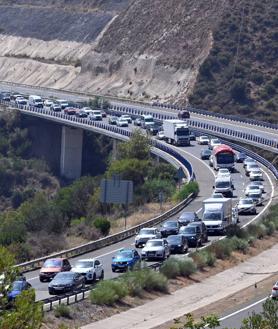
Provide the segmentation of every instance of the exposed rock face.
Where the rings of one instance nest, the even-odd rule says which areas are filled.
[[[146,100],[156,98],[167,101],[185,101],[195,82],[199,66],[208,55],[213,42],[212,31],[228,5],[226,0],[151,0],[95,0],[91,1],[65,0],[54,1],[48,0],[7,0],[0,3],[0,79],[30,84],[87,91],[98,93],[115,95]]]

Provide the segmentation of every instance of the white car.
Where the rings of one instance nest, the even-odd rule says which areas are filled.
[[[214,192],[211,197],[212,198],[220,199],[218,198],[222,199],[225,198],[222,193],[216,192]]]
[[[249,176],[251,170],[260,170],[260,168],[258,164],[256,163],[248,163],[245,168],[246,175]]]
[[[149,240],[148,240],[145,246],[142,250],[141,254],[141,258],[146,260],[153,259],[159,259],[163,260],[170,256],[170,249],[168,243],[166,239],[151,239]]]
[[[160,140],[164,140],[165,136],[164,133],[165,132],[161,130],[161,131],[158,132],[156,136],[157,139]]]
[[[73,272],[81,274],[84,276],[86,281],[96,281],[97,279],[102,280],[104,277],[104,270],[103,266],[98,259],[81,259],[80,261],[79,259],[71,270]]]
[[[256,163],[256,160],[252,159],[254,158],[247,157],[243,162],[243,166],[245,167],[249,164],[254,163],[252,164]]]
[[[245,195],[248,196],[249,194],[250,193],[251,193],[258,190],[261,191],[261,190],[258,186],[250,184],[246,187],[245,191]]]
[[[278,280],[274,285],[272,289],[271,296],[274,300],[275,299],[278,298]]]
[[[220,168],[218,171],[217,176],[226,177],[230,177],[231,175],[230,171],[228,170],[230,169],[224,168]]]
[[[249,177],[251,181],[256,181],[263,180],[263,174],[261,170],[259,169],[254,169],[256,170],[251,170],[249,173]]]
[[[200,145],[208,145],[209,143],[209,137],[207,136],[199,136],[201,137],[197,138],[197,143]]]
[[[145,245],[146,244],[148,240],[152,239],[161,238],[161,234],[159,230],[157,228],[153,227],[151,228],[142,228],[139,232],[137,236],[135,238],[135,247],[138,248]]]
[[[128,127],[128,122],[125,118],[119,117],[118,119],[117,117],[116,125],[120,127]]]
[[[121,118],[123,118],[128,121],[129,124],[133,123],[132,122],[132,120],[130,116],[128,115],[122,115]]]
[[[15,103],[18,105],[23,105],[23,106],[27,105],[28,101],[28,100],[21,96],[19,98],[18,96],[15,100]]]
[[[90,120],[98,121],[102,121],[102,116],[101,111],[97,110],[91,110],[90,109],[89,114],[88,116]]]
[[[256,208],[252,198],[241,198],[238,203],[237,207],[238,209],[238,213],[241,214],[251,214],[255,215],[256,213]]]
[[[263,194],[265,192],[263,182],[261,181],[250,181],[252,182],[248,185],[254,185],[260,188]]]
[[[44,102],[44,106],[49,108],[50,107],[54,104],[54,102],[50,100],[46,99]]]
[[[218,139],[211,139],[209,143],[209,149],[211,149],[212,151],[213,148],[222,144],[220,140]]]
[[[65,108],[69,107],[69,104],[67,100],[59,99],[55,101],[57,102],[56,103],[60,105],[62,109],[66,109]]]

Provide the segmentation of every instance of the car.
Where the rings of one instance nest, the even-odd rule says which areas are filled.
[[[149,239],[160,238],[161,238],[161,234],[159,230],[157,228],[153,227],[149,228],[142,228],[136,236],[135,239],[135,247],[138,248],[144,246]]]
[[[0,98],[4,101],[10,101],[11,100],[11,96],[10,93],[6,92],[2,92],[0,96]]]
[[[155,123],[151,125],[148,125],[146,128],[147,133],[149,133],[149,134],[154,136],[158,134],[157,133],[161,130],[161,125],[157,124],[159,123]]]
[[[112,272],[117,272],[115,271],[120,270],[124,271],[133,269],[134,266],[141,261],[141,257],[136,249],[128,249],[124,248],[122,249],[116,253],[116,255],[112,257],[112,265],[111,263]]]
[[[258,191],[257,190],[261,191],[262,190],[258,187],[260,186],[249,184],[245,189],[245,195],[247,196],[254,191]]]
[[[263,203],[262,193],[260,189],[252,191],[248,194],[248,197],[252,199],[254,203],[258,206],[262,205]]]
[[[256,163],[248,163],[245,168],[245,172],[248,177],[249,175],[251,170],[259,170],[260,168],[258,164]]]
[[[191,141],[195,141],[196,140],[196,136],[194,132],[190,131],[190,139]]]
[[[117,117],[116,125],[120,127],[128,127],[128,122],[125,118],[119,117],[118,119]]]
[[[11,102],[13,99],[13,101],[17,99],[15,98],[23,98],[25,97],[21,94],[17,93],[13,94],[11,94],[10,97]]]
[[[274,299],[278,298],[278,281],[277,281],[272,288],[271,297]]]
[[[212,153],[213,152],[209,149],[202,149],[201,151],[200,158],[203,160],[209,160],[210,157]]]
[[[48,287],[48,291],[50,295],[53,295],[61,293],[70,292],[77,290],[80,290],[85,287],[85,279],[83,275],[79,273],[71,272],[59,272],[53,279],[49,284]]]
[[[256,163],[256,160],[252,159],[254,158],[247,157],[243,162],[243,166],[244,168],[248,165],[246,164],[255,163]]]
[[[102,118],[106,118],[107,117],[107,113],[103,110],[101,112]]]
[[[187,253],[188,251],[188,243],[186,238],[182,235],[171,235],[167,237],[167,241],[170,249],[170,253]]]
[[[178,222],[180,226],[185,226],[192,222],[199,221],[201,221],[200,220],[196,212],[182,212],[178,219]]]
[[[26,106],[28,104],[28,100],[23,97],[19,96],[21,97],[17,97],[15,100],[15,104],[17,105]]]
[[[116,125],[117,123],[117,117],[115,116],[109,116],[108,119],[108,123],[112,125]]]
[[[50,108],[51,111],[60,112],[61,112],[62,109],[60,105],[55,103],[51,105]]]
[[[252,185],[257,186],[261,189],[262,193],[265,193],[264,186],[262,181],[257,181],[253,180],[249,185]]]
[[[162,237],[166,237],[170,235],[178,234],[179,230],[179,225],[178,221],[174,220],[170,220],[163,223],[160,229],[161,235]]]
[[[95,121],[102,121],[102,116],[101,111],[97,110],[90,110],[89,114],[88,116],[90,120]]]
[[[214,138],[210,140],[209,145],[209,149],[213,150],[213,148],[222,144],[220,140],[215,138]]]
[[[97,259],[81,259],[76,262],[76,263],[71,270],[73,272],[82,274],[84,277],[86,282],[95,281],[98,279],[101,280],[104,278],[104,270],[103,266],[99,260]]]
[[[78,111],[78,109],[74,107],[67,107],[63,109],[64,113],[64,114],[71,115],[76,115],[76,114]]]
[[[186,110],[182,110],[178,112],[178,119],[190,119],[190,112]]]
[[[65,258],[50,258],[45,261],[41,269],[39,275],[40,282],[49,281],[55,277],[57,273],[71,270],[71,266],[69,261]]]
[[[261,180],[262,182],[263,178],[263,174],[261,170],[262,169],[252,169],[249,173],[249,177],[251,181],[257,181]]]
[[[252,198],[246,197],[248,198],[241,198],[238,203],[237,205],[238,213],[241,214],[250,214],[255,215],[256,213],[256,208]]]
[[[130,125],[132,122],[132,118],[128,115],[121,115],[121,118],[125,119]]]
[[[163,260],[169,257],[170,255],[170,249],[168,243],[166,239],[151,239],[149,240],[148,240],[145,246],[142,250],[141,255],[142,259],[148,260],[151,259],[159,259]]]
[[[20,277],[22,278],[19,278],[13,282],[11,288],[8,292],[7,296],[8,300],[8,302],[13,302],[16,298],[16,297],[22,293],[22,291],[28,290],[32,288],[32,285],[28,282],[27,282],[25,277]]]
[[[204,222],[203,221],[199,221],[197,222],[193,222],[189,223],[189,225],[187,226],[199,227],[201,231],[201,239],[202,243],[204,243],[208,242],[208,237],[207,228]]]
[[[50,107],[55,103],[51,100],[48,99],[44,100],[43,105],[44,103],[44,107]]]
[[[165,136],[164,131],[162,130],[158,132],[156,136],[157,139],[160,140],[164,140]]]
[[[82,109],[78,109],[76,112],[76,116],[81,118],[85,118],[88,117],[88,113],[85,109],[81,108]]]
[[[186,237],[188,241],[188,245],[191,247],[197,247],[202,245],[202,238],[201,231],[200,227],[196,226],[191,226],[187,225],[189,226],[184,226],[180,227],[179,234],[180,234]]]
[[[217,199],[222,198],[220,199],[225,198],[223,194],[219,192],[214,192],[211,197],[212,198],[216,198]]]
[[[139,117],[134,120],[134,125],[137,126],[141,126],[142,122],[142,119]]]
[[[242,152],[238,152],[240,153],[237,153],[236,157],[236,161],[239,163],[243,163],[244,161],[247,157],[246,153]]]
[[[230,169],[224,168],[219,168],[217,175],[217,176],[221,176],[224,177],[222,176],[230,177],[231,175],[230,171],[228,170]]]
[[[60,105],[62,109],[64,109],[70,106],[69,105],[69,104],[67,100],[61,99],[59,99],[54,102]]]
[[[207,136],[199,136],[197,139],[197,143],[200,145],[208,145],[210,140],[209,141],[209,137]]]

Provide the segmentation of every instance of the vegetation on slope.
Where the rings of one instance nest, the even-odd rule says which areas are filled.
[[[210,54],[201,67],[194,90],[189,100],[193,106],[227,114],[237,114],[256,119],[261,119],[277,123],[278,117],[278,78],[277,74],[278,66],[278,21],[277,17],[278,3],[274,0],[258,1],[240,0],[242,1],[230,1],[230,7],[223,16],[222,20],[214,31],[213,36],[214,42]]]

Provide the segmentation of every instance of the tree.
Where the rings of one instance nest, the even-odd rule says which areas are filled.
[[[231,91],[231,95],[234,100],[239,103],[245,101],[247,96],[247,90],[245,81],[241,80],[235,80],[233,84],[232,83]]]
[[[132,136],[128,142],[120,144],[119,147],[119,159],[131,159],[146,160],[150,158],[150,138],[145,135],[138,129],[134,130],[134,131]]]

